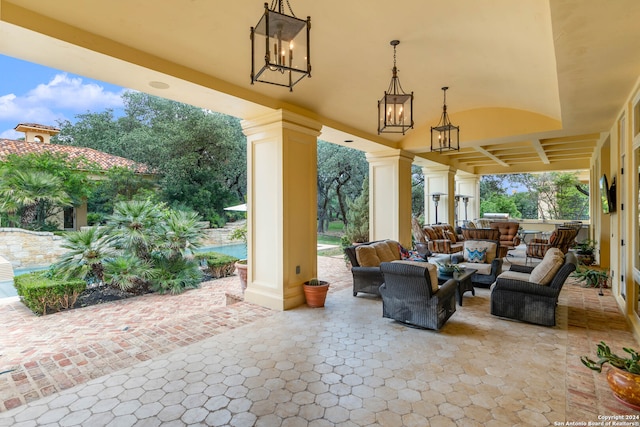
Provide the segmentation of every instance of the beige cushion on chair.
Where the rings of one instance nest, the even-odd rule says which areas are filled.
[[[356,258],[360,266],[365,267],[379,267],[381,262],[378,256],[375,248],[371,245],[361,245],[356,248]]]
[[[518,280],[527,282],[530,278],[530,274],[528,273],[512,271],[508,270],[509,271],[502,272],[498,277],[499,279],[503,279]]]
[[[555,275],[564,263],[564,255],[561,250],[554,248],[550,248],[545,255],[543,259],[530,273],[529,282],[537,283],[543,285],[548,285],[553,279]],[[557,252],[552,250],[557,249]]]
[[[391,262],[398,259],[393,253],[386,241],[380,241],[382,242],[377,242],[371,245],[376,251],[377,255],[381,262]]]
[[[398,261],[392,261],[395,262],[423,267],[426,267],[429,273],[430,282],[431,282],[432,293],[436,293],[440,287],[438,285],[437,268],[435,265],[430,263],[417,261],[400,260]]]
[[[492,264],[480,263],[467,263],[465,264],[460,264],[461,267],[466,268],[477,270],[477,274],[486,275],[492,274],[491,273]]]

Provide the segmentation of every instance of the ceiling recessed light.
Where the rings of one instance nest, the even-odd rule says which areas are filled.
[[[163,82],[157,81],[150,81],[149,84],[152,87],[158,89],[167,89],[170,87],[169,84]]]
[[[354,141],[350,139],[346,140],[343,141],[346,143],[353,143]]]

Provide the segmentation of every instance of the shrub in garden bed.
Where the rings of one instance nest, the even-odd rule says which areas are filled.
[[[235,264],[238,260],[238,258],[228,255],[216,252],[206,252],[204,253],[196,254],[196,259],[207,265],[205,266],[207,274],[216,279],[229,276],[233,274],[235,269]]]
[[[86,288],[86,281],[77,279],[68,280],[66,279],[49,277],[49,273],[35,272],[33,273],[21,275],[14,278],[15,287],[19,296],[21,297],[21,301],[35,313],[40,315],[44,315],[73,307],[78,297]]]

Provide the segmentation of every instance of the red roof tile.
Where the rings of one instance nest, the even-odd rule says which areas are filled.
[[[109,154],[89,148],[63,145],[49,143],[18,141],[14,140],[0,139],[0,160],[6,158],[9,154],[22,155],[34,153],[37,154],[47,152],[67,155],[69,159],[73,159],[84,158],[91,162],[95,163],[105,171],[115,166],[132,168],[137,173],[152,173],[146,165],[121,157]]]

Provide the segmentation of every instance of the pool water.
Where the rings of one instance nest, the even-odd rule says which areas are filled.
[[[193,251],[197,253],[208,252],[216,252],[221,253],[235,257],[239,259],[247,259],[247,248],[245,244],[233,244],[231,245],[209,246],[196,249]]]

